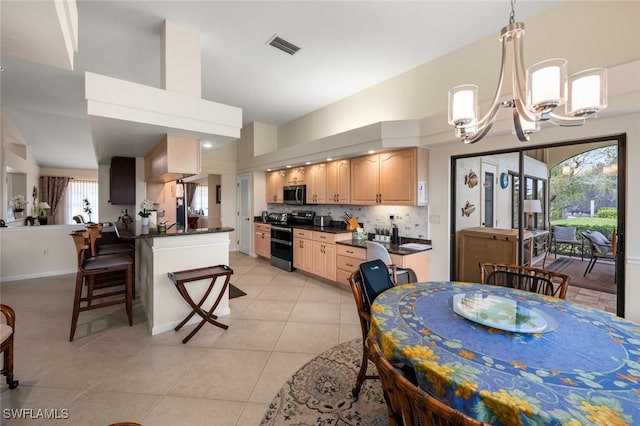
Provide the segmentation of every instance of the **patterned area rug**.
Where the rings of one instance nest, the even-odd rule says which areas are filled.
[[[362,354],[362,339],[356,339],[338,345],[311,360],[291,377],[280,390],[270,405],[260,425],[334,425],[338,426],[355,425],[388,425],[387,413],[379,380],[365,380],[358,399],[354,398],[351,393],[355,382]],[[370,362],[368,374],[376,374],[374,365]]]
[[[612,294],[617,294],[617,286],[615,282],[614,271],[615,265],[611,262],[599,260],[591,271],[585,278],[584,273],[589,261],[586,256],[583,262],[579,259],[563,257],[559,257],[558,259],[547,265],[546,269],[566,274],[571,277],[569,284],[571,286],[589,289]]]

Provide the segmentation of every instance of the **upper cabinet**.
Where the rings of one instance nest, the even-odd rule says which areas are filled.
[[[267,172],[267,196],[266,203],[283,203],[283,188],[286,184],[287,178],[287,173],[283,170],[278,171]]]
[[[111,160],[109,175],[109,187],[110,197],[109,202],[113,205],[132,205],[136,204],[135,195],[136,197],[136,167],[135,158],[131,157],[113,157]]]
[[[305,179],[306,179],[306,167],[297,167],[289,169],[286,173],[286,185],[302,185],[306,183]]]
[[[308,203],[316,203],[323,204],[327,202],[326,194],[327,184],[327,166],[324,162],[320,164],[317,164],[306,167],[306,198]]]
[[[351,180],[350,160],[338,160],[328,163],[327,162],[326,191],[326,204],[350,204],[350,178]]]
[[[166,135],[158,145],[149,152],[145,158],[145,180],[148,182],[167,182],[183,178],[192,175],[200,173],[200,143],[197,139],[174,135]]]
[[[426,181],[428,154],[426,150],[415,148],[389,152],[351,159],[351,204],[358,205],[423,205],[427,204],[426,195]]]

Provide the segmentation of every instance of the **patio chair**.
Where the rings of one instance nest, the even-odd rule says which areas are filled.
[[[575,246],[580,244],[581,260],[584,260],[584,240],[579,240],[577,237],[577,227],[563,226],[556,225],[551,227],[551,241],[548,247],[548,252],[550,252],[553,246],[554,254],[554,258],[557,258],[558,244],[566,244],[570,245],[569,257],[572,257]],[[545,255],[545,261],[546,259],[546,253]]]
[[[369,332],[371,316],[370,311],[371,304],[375,298],[384,291],[394,286],[396,266],[392,264],[387,266],[380,260],[369,261],[361,264],[359,269],[353,272],[349,278],[350,285],[356,306],[361,328],[363,343],[363,354],[361,364],[355,385],[352,391],[353,397],[358,397],[362,384],[365,379],[377,379],[378,376],[366,374],[370,357],[366,341]],[[383,274],[377,274],[377,278],[372,283],[369,272],[372,272],[372,268],[374,272],[382,270]],[[363,270],[368,271],[366,282],[363,278]],[[392,275],[390,279],[386,269],[391,269]]]
[[[588,231],[582,232],[582,235],[588,242],[591,257],[583,275],[585,276],[592,271],[598,259],[606,259],[615,261],[617,250],[617,245],[616,230],[614,229],[611,240],[607,239],[603,234],[598,231]]]
[[[480,263],[480,274],[482,283],[506,287],[513,288],[565,299],[570,279],[569,275],[543,269],[519,265],[492,263]]]

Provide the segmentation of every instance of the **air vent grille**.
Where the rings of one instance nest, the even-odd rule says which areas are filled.
[[[268,42],[268,44],[278,49],[291,55],[293,55],[299,51],[301,48],[285,40],[278,36],[274,35]]]

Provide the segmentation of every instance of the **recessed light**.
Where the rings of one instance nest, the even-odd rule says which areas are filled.
[[[292,166],[291,165],[287,165],[286,168],[291,168]]]
[[[212,143],[208,142],[204,142],[200,145],[202,145],[202,147],[207,148],[212,148]]]
[[[331,161],[334,159],[331,158],[327,158],[326,161]]]
[[[272,169],[270,168],[268,168],[267,171],[272,171]]]
[[[304,164],[309,165],[312,163],[308,161]]]
[[[368,154],[374,154],[375,152],[375,150],[370,150],[369,149]]]

